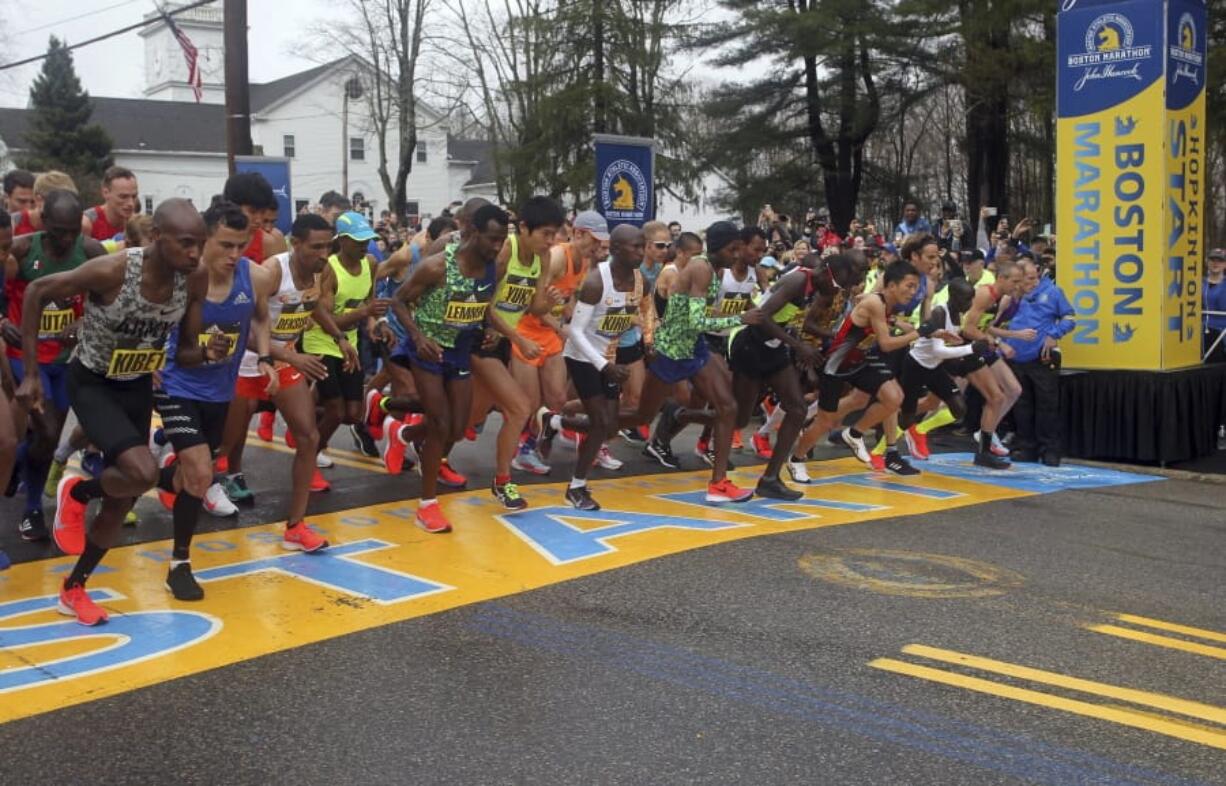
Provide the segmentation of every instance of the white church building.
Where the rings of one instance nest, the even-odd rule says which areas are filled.
[[[200,104],[194,100],[182,51],[166,24],[158,22],[143,28],[145,67],[144,99],[93,97],[94,111],[91,121],[103,126],[112,137],[114,162],[135,171],[146,210],[168,197],[184,197],[203,207],[221,190],[227,175],[224,91],[223,17],[220,6],[204,6],[176,15],[176,22],[198,48],[204,92]],[[360,85],[369,73],[360,59],[347,57],[268,83],[250,85],[251,133],[257,155],[289,158],[294,206],[315,205],[324,192],[334,190],[363,197],[376,212],[387,207],[388,199],[378,174],[378,146],[366,97],[347,98],[345,86],[356,78]],[[450,202],[477,196],[496,199],[490,143],[451,136],[447,118],[420,101],[417,108],[419,129],[413,167],[406,186],[409,215],[436,215]],[[30,110],[0,108],[0,137],[13,155],[21,153]],[[394,178],[399,149],[394,132],[388,134],[389,175]]]

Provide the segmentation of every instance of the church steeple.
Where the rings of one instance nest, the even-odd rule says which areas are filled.
[[[160,21],[141,29],[140,34],[145,41],[145,96],[153,99],[179,101],[195,101],[194,95],[187,79],[187,68],[183,52],[167,25]],[[198,49],[198,59],[203,85],[202,103],[224,104],[224,30],[223,11],[219,5],[206,5],[175,15],[174,21]],[[183,3],[163,3],[168,12]],[[157,14],[149,14],[145,18],[154,18]]]

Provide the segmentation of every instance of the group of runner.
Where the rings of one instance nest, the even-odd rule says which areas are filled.
[[[249,421],[258,414],[260,439],[272,439],[278,412],[294,455],[283,547],[313,553],[329,545],[306,521],[312,491],[326,490],[327,444],[342,425],[397,476],[412,467],[422,475],[415,523],[428,533],[446,533],[453,527],[437,501],[439,486],[462,488],[469,481],[448,462],[454,447],[499,414],[491,495],[509,511],[528,506],[511,472],[548,474],[555,443],[565,435],[578,443],[566,500],[580,510],[600,509],[587,480],[591,467],[620,468],[607,445],[616,438],[632,442],[667,468],[680,466],[671,443],[688,424],[702,425],[696,453],[712,469],[705,500],[714,504],[803,497],[792,484],[808,484],[808,453],[826,434],[850,421],[838,437],[865,465],[904,476],[918,473],[897,448],[904,433],[913,458],[927,459],[926,431],[965,416],[968,384],[984,396],[975,462],[995,470],[1010,466],[995,429],[1018,393],[1003,343],[1023,272],[1010,262],[999,263],[991,284],[941,278],[939,242],[927,233],[907,237],[895,262],[875,270],[860,250],[806,255],[769,281],[762,266],[768,237],[763,229],[716,221],[701,236],[656,223],[614,226],[593,210],[568,218],[561,205],[548,197],[531,197],[511,215],[483,199],[468,200],[453,217],[437,219],[381,263],[369,253],[376,235],[365,216],[340,203],[295,217],[288,239],[273,229],[278,203],[260,175],[236,174],[203,214],[184,199],[165,200],[143,224],[136,214],[136,178],[126,170],[110,170],[103,188],[105,204],[87,211],[63,175],[32,185],[33,203],[14,214],[0,213],[0,259],[5,260],[7,396],[0,396],[0,476],[24,487],[23,539],[47,539],[43,496],[57,501],[50,537],[78,561],[61,586],[60,610],[89,626],[107,619],[84,589],[138,498],[153,487],[172,514],[174,539],[166,586],[181,601],[204,597],[191,569],[190,546],[202,510],[225,514],[254,498],[241,465]],[[766,415],[752,442],[766,464],[754,489],[738,488],[727,475],[733,446],[758,411]],[[358,344],[373,345],[378,367],[362,367]],[[63,472],[69,455],[79,449],[84,473]],[[87,505],[101,501],[88,527]]]

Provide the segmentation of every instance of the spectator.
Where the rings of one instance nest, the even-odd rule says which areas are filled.
[[[673,221],[668,224],[668,228],[674,244],[679,240],[683,230],[682,226],[678,221]]]
[[[946,250],[959,252],[969,244],[967,234],[967,227],[957,214],[957,205],[952,202],[947,202],[942,205],[941,212],[941,218],[937,223],[936,236],[941,247]]]
[[[1203,309],[1207,312],[1222,312],[1222,316],[1206,314],[1204,321],[1204,341],[1202,352],[1205,356],[1205,361],[1214,363],[1226,361],[1226,340],[1216,341],[1226,328],[1226,249],[1217,248],[1211,251],[1208,256],[1208,265],[1203,288]]]
[[[932,234],[932,229],[928,220],[920,215],[920,208],[917,202],[913,201],[904,202],[902,221],[895,227],[895,244],[899,244],[907,237],[914,234]]]
[[[1059,466],[1062,458],[1063,442],[1059,387],[1060,352],[1059,340],[1075,328],[1074,310],[1063,292],[1052,280],[1040,276],[1037,265],[1032,261],[1023,262],[1023,294],[1018,311],[1009,324],[1010,330],[1032,334],[1032,338],[1007,338],[1007,342],[1015,350],[1011,365],[1023,391],[1013,409],[1016,432],[1013,459],[1017,461],[1041,461],[1048,466]]]
[[[334,191],[327,191],[320,197],[319,208],[319,213],[334,227],[338,216],[351,209],[351,203],[347,198],[338,192]]]

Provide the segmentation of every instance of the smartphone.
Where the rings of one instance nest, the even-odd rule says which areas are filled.
[[[998,207],[987,207],[986,209],[987,213],[986,213],[988,217],[993,217],[997,216],[998,212]]]
[[[1044,237],[1049,237],[1052,233],[1052,223],[1046,223],[1043,228],[1043,233],[1042,233]]]

